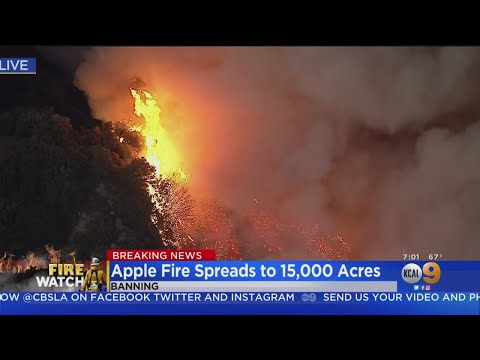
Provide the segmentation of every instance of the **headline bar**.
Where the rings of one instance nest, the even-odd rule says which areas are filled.
[[[394,282],[398,285],[395,291],[401,292],[416,291],[480,291],[480,261],[418,261],[414,262],[402,261],[299,261],[277,260],[255,261],[109,261],[108,273],[110,282],[137,282],[141,283],[154,282],[252,282],[257,281],[266,283],[273,282]]]

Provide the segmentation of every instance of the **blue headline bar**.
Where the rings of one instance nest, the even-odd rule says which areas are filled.
[[[462,291],[480,291],[480,261],[419,261],[413,262],[401,261],[252,261],[181,262],[159,262],[155,261],[145,262],[120,261],[116,262],[112,261],[110,265],[110,281],[114,282],[171,281],[262,281],[267,282],[284,281],[299,282],[303,281],[330,282],[350,282],[354,281],[371,282],[391,281],[398,284],[397,291],[402,292],[415,290],[455,292]]]

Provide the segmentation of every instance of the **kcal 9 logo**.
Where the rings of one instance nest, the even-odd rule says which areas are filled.
[[[433,262],[428,262],[423,265],[422,269],[418,264],[410,263],[405,265],[402,270],[402,276],[403,280],[410,284],[414,284],[421,280],[423,274],[423,280],[428,284],[434,284],[438,282],[441,276],[441,271],[440,267],[437,263]]]

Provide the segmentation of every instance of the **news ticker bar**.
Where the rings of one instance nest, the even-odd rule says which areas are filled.
[[[292,314],[368,315],[480,315],[480,293],[421,293],[417,292],[405,293],[367,293],[363,292],[345,293],[327,292],[323,293],[265,292],[199,292],[120,293],[96,292],[89,293],[72,292],[27,292],[23,293],[0,293],[0,314],[43,315],[55,315],[59,314],[82,315],[110,314],[123,315],[154,315],[158,314],[179,315],[238,314],[263,315],[267,314],[288,315]]]
[[[352,292],[397,292],[397,281],[346,281],[338,282],[334,281],[324,282],[300,281],[296,282],[286,281],[214,281],[210,282],[198,281],[123,281],[111,281],[109,289],[110,292],[246,292]]]

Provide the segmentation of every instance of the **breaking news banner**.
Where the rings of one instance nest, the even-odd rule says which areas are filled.
[[[36,74],[36,58],[0,58],[0,74],[7,74],[11,75],[20,74]]]
[[[48,263],[47,275],[42,275],[42,284],[48,284],[49,288],[19,291],[0,292],[0,314],[69,314],[73,315],[94,314],[128,314],[149,315],[176,314],[180,315],[237,314],[261,315],[265,314],[288,315],[292,314],[365,315],[480,315],[480,261],[217,261],[213,250],[109,250],[103,260],[94,257],[87,263],[72,262],[68,263]],[[29,275],[36,279],[36,271]]]

